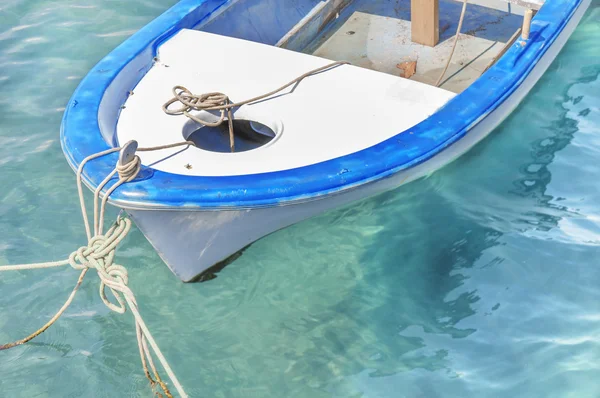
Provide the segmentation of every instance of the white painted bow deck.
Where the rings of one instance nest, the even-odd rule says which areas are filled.
[[[212,152],[194,147],[140,153],[142,163],[163,171],[180,174],[214,176],[251,174],[290,169],[316,163],[349,154],[374,145],[411,127],[428,117],[456,94],[418,82],[350,65],[343,65],[304,79],[294,88],[266,100],[244,106],[234,111],[234,118],[255,120],[272,128],[278,136],[265,146],[247,152],[231,153]],[[312,69],[329,64],[331,60],[257,43],[193,30],[183,30],[159,48],[159,61],[142,80],[127,101],[118,121],[117,132],[119,143],[136,139],[141,147],[157,146],[185,140],[185,134],[202,127],[184,116],[168,115],[161,111],[161,105],[172,96],[171,88],[181,84],[197,94],[218,91],[227,94],[233,102],[245,100],[269,91]]]

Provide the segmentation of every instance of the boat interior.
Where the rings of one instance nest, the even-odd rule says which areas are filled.
[[[463,0],[412,0],[387,0],[237,0],[226,6],[220,14],[197,28],[203,31],[255,41],[338,61],[348,61],[354,65],[410,79],[435,86],[449,58],[460,19]],[[447,71],[438,86],[455,93],[460,93],[482,74],[502,52],[505,46],[518,37],[515,33],[522,27],[524,14],[528,8],[535,11],[543,5],[543,0],[470,0],[467,5],[459,40]],[[401,65],[406,62],[416,62],[414,74],[407,76]],[[412,28],[415,23],[424,28],[419,31]]]
[[[411,128],[428,117],[475,81],[520,36],[521,28],[541,0],[470,0],[463,15],[463,1],[452,0],[409,0],[230,0],[193,29],[184,29],[158,46],[156,64],[145,76],[125,103],[117,125],[117,140],[122,143],[135,139],[143,146],[159,146],[184,140],[195,141],[194,149],[174,149],[142,154],[143,164],[172,173],[209,176],[254,174],[296,168],[351,154],[373,146]],[[227,156],[234,140],[228,133],[228,122],[211,126],[159,111],[176,86],[185,86],[194,94],[214,92],[226,93],[233,102],[255,97],[332,61],[348,61],[352,67],[344,65],[313,75],[285,92],[233,110],[236,156]],[[219,121],[219,112],[198,110],[197,117],[212,124]],[[453,41],[462,15],[461,40]]]

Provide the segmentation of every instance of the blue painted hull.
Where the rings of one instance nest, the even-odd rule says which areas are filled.
[[[517,42],[490,70],[436,113],[416,126],[376,145],[358,152],[324,162],[290,170],[242,176],[204,177],[176,175],[144,167],[138,179],[119,188],[111,195],[110,203],[130,209],[172,209],[195,210],[246,209],[303,203],[360,187],[411,169],[437,156],[469,135],[471,130],[506,102],[530,76],[531,72],[561,34],[576,12],[590,3],[584,0],[548,0],[533,20],[530,37],[527,42]],[[65,112],[61,130],[61,142],[68,162],[75,169],[86,156],[115,146],[115,130],[120,110],[129,93],[152,66],[157,47],[182,28],[194,28],[223,10],[232,1],[218,0],[183,0],[134,35],[97,64],[83,80],[71,99]],[[90,162],[84,172],[84,182],[93,189],[114,167],[118,157],[114,154]],[[270,35],[261,35],[251,38],[259,41],[272,42],[294,22],[293,15]],[[288,2],[272,0],[270,6],[289,7]],[[307,10],[315,1],[300,2]],[[297,17],[301,17],[304,10],[298,10]]]

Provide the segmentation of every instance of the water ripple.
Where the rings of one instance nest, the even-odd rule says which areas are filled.
[[[597,262],[600,239],[600,166],[600,64],[600,3],[596,1],[564,51],[520,107],[491,137],[445,169],[400,189],[321,216],[275,233],[251,246],[213,280],[200,284],[182,284],[173,276],[138,230],[133,229],[117,259],[130,268],[130,281],[151,331],[192,396],[224,397],[599,397],[598,377],[600,352],[600,275]],[[63,157],[58,140],[62,110],[79,81],[100,58],[176,1],[13,0],[0,4],[0,208],[0,264],[62,259],[85,240],[72,172]],[[0,353],[2,395],[14,397],[150,396],[140,366],[131,317],[111,313],[98,298],[98,280],[91,272],[71,308],[55,326],[28,345]],[[22,337],[43,324],[64,302],[78,275],[67,267],[61,269],[0,275],[0,343]]]

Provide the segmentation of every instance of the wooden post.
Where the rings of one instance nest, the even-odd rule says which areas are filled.
[[[439,42],[439,0],[411,0],[411,34],[413,42],[433,47]]]
[[[533,10],[529,9],[528,8],[525,12],[524,17],[522,31],[522,38],[523,40],[527,40],[529,39],[531,24],[533,16]]]

